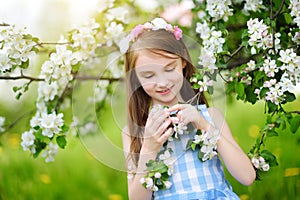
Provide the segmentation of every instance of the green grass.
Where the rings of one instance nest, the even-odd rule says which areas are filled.
[[[20,134],[5,134],[1,139],[2,145],[0,148],[0,200],[26,200],[28,199],[33,200],[37,199],[42,200],[54,200],[58,199],[65,200],[83,199],[100,200],[123,200],[127,199],[127,184],[126,174],[117,170],[112,169],[100,162],[88,152],[80,140],[69,136],[68,144],[65,150],[60,150],[54,163],[45,163],[43,158],[34,159],[21,149],[19,144],[20,140]],[[295,134],[287,133],[280,133],[279,138],[270,138],[267,143],[267,147],[274,152],[278,158],[279,166],[272,169],[269,173],[265,175],[263,181],[256,182],[251,186],[247,187],[240,184],[227,173],[228,179],[232,185],[235,192],[243,199],[270,199],[274,200],[279,199],[300,199],[300,160],[299,156],[300,148],[300,136],[299,131]],[[250,106],[250,104],[236,103],[226,108],[226,117],[233,133],[239,144],[245,151],[249,150],[255,141],[254,135],[257,129],[264,124],[263,105]],[[120,148],[120,135],[115,134],[107,136]],[[102,153],[110,155],[109,149],[102,149]],[[105,122],[104,130],[109,133],[109,126]],[[299,104],[295,103],[293,110],[299,109]],[[112,132],[120,131],[118,126]]]

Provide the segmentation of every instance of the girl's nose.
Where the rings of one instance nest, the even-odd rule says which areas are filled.
[[[168,81],[167,77],[166,77],[162,75],[163,76],[158,77],[157,84],[158,86],[163,87],[167,87],[169,81]]]

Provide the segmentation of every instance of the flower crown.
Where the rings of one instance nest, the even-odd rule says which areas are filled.
[[[134,42],[138,37],[144,30],[148,31],[150,30],[154,31],[162,29],[174,34],[176,40],[180,40],[182,37],[182,30],[177,26],[173,26],[165,21],[164,19],[160,18],[156,18],[151,21],[152,22],[147,22],[144,24],[140,24],[134,27],[130,33],[127,37],[122,39],[119,44],[121,53],[125,53],[128,50],[130,41],[131,42]]]

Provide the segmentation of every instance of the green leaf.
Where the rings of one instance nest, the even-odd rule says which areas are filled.
[[[246,100],[251,103],[254,104],[255,104],[257,100],[257,96],[254,92],[254,88],[251,87],[251,86],[247,86],[245,92],[246,90]]]
[[[283,14],[283,15],[287,24],[290,24],[292,22],[292,18],[290,14],[286,13]]]
[[[300,117],[299,115],[294,117],[290,120],[289,121],[290,125],[290,129],[292,133],[296,133],[299,128],[300,124]]]
[[[265,77],[265,73],[261,71],[257,71],[255,72],[253,78],[254,76],[254,81],[257,85],[261,79]]]
[[[22,95],[22,93],[20,92],[16,95],[16,99],[19,100]]]
[[[189,139],[186,145],[186,149],[187,151],[190,147],[191,149],[191,145],[193,144],[193,139]]]
[[[64,124],[61,128],[64,133],[68,132],[69,128],[68,126]]]
[[[28,58],[26,62],[22,62],[21,66],[19,67],[24,69],[28,68],[29,64],[29,60]]]
[[[46,148],[47,144],[46,143],[41,141],[37,139],[35,141],[35,147],[36,151],[33,155],[34,158],[37,158],[42,150]]]
[[[269,137],[278,136],[279,134],[274,130],[272,129],[267,131],[267,136]]]
[[[284,93],[284,94],[286,102],[293,102],[296,98],[296,96],[292,93],[288,91],[287,91],[285,92]]]
[[[198,153],[198,159],[202,162],[203,162],[202,157],[203,159],[204,153],[199,150]]]
[[[265,160],[266,161],[269,163],[270,167],[274,166],[278,166],[278,163],[275,155],[273,155],[270,151],[266,150],[263,150],[261,153],[261,155]]]
[[[279,106],[269,101],[267,101],[268,111],[268,113],[271,113],[275,111],[278,107]]]
[[[194,152],[195,151],[196,145],[197,144],[193,143],[191,144],[191,148]]]
[[[245,94],[244,90],[245,88],[244,89],[244,84],[240,82],[237,82],[235,86],[235,91],[237,92],[238,96],[238,98],[243,99]]]
[[[14,85],[13,90],[14,92],[18,92],[17,91],[22,89],[22,85],[21,87],[15,86]]]
[[[63,149],[64,149],[67,143],[66,138],[65,136],[58,136],[56,139],[56,141],[59,147]]]
[[[262,99],[266,96],[266,93],[270,90],[267,88],[262,88],[259,94],[261,100]]]

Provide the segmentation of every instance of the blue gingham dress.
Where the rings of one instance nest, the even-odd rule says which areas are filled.
[[[173,152],[171,154],[172,157],[176,156],[176,160],[174,164],[174,171],[170,179],[172,185],[170,189],[154,192],[154,199],[157,200],[163,199],[164,200],[226,200],[224,199],[236,200],[240,198],[232,191],[231,185],[225,180],[223,169],[221,162],[217,156],[210,160],[202,162],[198,159],[197,151],[190,150],[186,151],[185,150],[188,139],[193,138],[195,133],[181,135],[180,140],[175,140],[171,142],[168,142],[168,147],[172,148]],[[213,124],[212,120],[208,112],[206,105],[197,105],[200,112],[205,119],[212,124]]]

